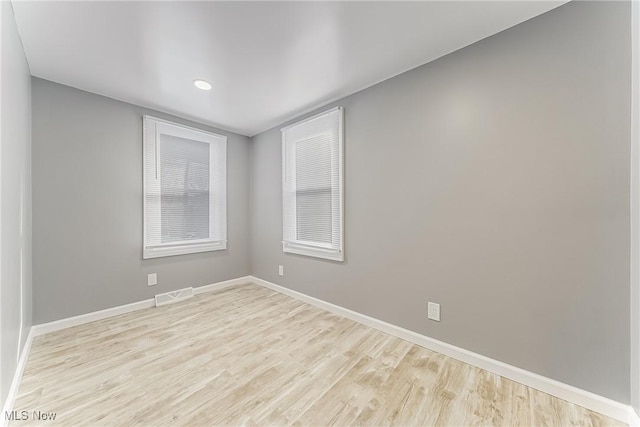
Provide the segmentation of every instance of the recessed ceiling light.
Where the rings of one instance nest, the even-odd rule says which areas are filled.
[[[197,79],[193,81],[193,84],[199,89],[207,91],[212,89],[212,85],[208,82],[204,80],[198,79]]]

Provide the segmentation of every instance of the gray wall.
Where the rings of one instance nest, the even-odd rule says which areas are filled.
[[[631,325],[631,403],[639,416],[640,414],[640,123],[639,119],[640,115],[640,2],[632,2],[632,9],[632,117],[636,119],[632,120],[631,151],[631,273],[631,295],[630,299]]]
[[[150,298],[156,294],[190,286],[201,286],[249,274],[249,192],[250,138],[214,129],[44,80],[33,78],[33,165],[34,323],[42,323]],[[143,113],[228,135],[228,250],[142,260],[142,117]],[[158,272],[158,286],[147,287],[147,273]]]
[[[1,85],[0,185],[0,196],[0,344],[0,404],[4,404],[16,369],[18,359],[31,325],[31,103],[31,85],[29,69],[15,23],[11,3],[7,1],[0,1],[1,55]]]
[[[629,2],[573,2],[499,34],[334,103],[345,107],[346,262],[339,263],[282,253],[281,142],[279,127],[255,136],[252,157],[252,271],[255,276],[572,385],[624,402],[629,402],[629,261],[630,9]],[[427,300],[441,303],[442,321],[437,323],[426,319]],[[285,277],[278,277],[278,265],[284,265]]]

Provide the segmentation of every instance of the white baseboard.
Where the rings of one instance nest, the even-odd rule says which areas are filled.
[[[218,290],[233,286],[252,283],[252,276],[245,276],[239,278],[233,279],[212,284],[194,288],[194,294],[198,295],[202,293],[215,291]]]
[[[87,323],[139,310],[154,307],[156,302],[151,298],[145,300],[84,314],[58,320],[33,326],[32,329],[34,336],[37,336],[56,331]]]
[[[634,408],[633,410],[633,406],[629,406],[629,418],[627,418],[627,424],[629,424],[629,427],[640,427],[640,416],[638,416],[638,414]]]
[[[630,427],[640,427],[640,416],[635,410],[632,406],[629,406],[629,412],[628,423]]]
[[[630,406],[525,370],[473,352],[417,333],[400,327],[290,289],[252,276],[251,281],[257,284],[305,302],[325,310],[350,319],[431,350],[445,355],[517,382],[559,398],[595,411],[631,425],[632,420],[631,414],[635,415],[635,411]]]
[[[36,325],[32,327],[35,336],[99,320],[148,308],[155,307],[155,302],[153,298],[144,300],[80,315],[42,324]],[[200,294],[205,292],[209,292],[240,284],[251,283],[250,276],[243,277],[229,280],[194,288],[194,294]]]
[[[4,403],[2,414],[0,414],[0,427],[7,427],[9,422],[6,418],[5,414],[12,410],[15,402],[26,363],[34,337],[34,331],[32,326],[29,331],[19,359],[7,397]]]

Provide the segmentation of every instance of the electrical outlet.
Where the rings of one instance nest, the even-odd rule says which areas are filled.
[[[428,302],[428,318],[432,320],[439,321],[440,321],[440,304],[434,303],[432,302]]]
[[[152,274],[148,274],[148,286],[152,286],[157,285],[157,273],[150,273]]]
[[[280,276],[284,276],[284,267],[281,265],[279,265],[279,274]]]

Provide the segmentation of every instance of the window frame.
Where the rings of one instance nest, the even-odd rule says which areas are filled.
[[[345,234],[344,227],[344,108],[339,106],[322,112],[282,128],[282,193],[283,198],[282,202],[283,212],[282,216],[283,220],[283,252],[342,262],[344,261],[344,238]],[[285,240],[285,216],[292,214],[285,212],[286,208],[285,198],[287,174],[287,145],[286,136],[288,130],[332,113],[339,112],[338,117],[337,153],[338,155],[338,187],[340,191],[339,204],[339,213],[340,217],[338,222],[340,229],[340,242],[337,249],[332,248],[330,243],[329,245],[316,242],[309,242],[300,240],[292,241]]]
[[[222,135],[147,115],[143,115],[143,234],[143,259],[148,259],[171,256],[223,250],[227,249],[227,148],[227,137]],[[152,144],[153,150],[151,155],[158,153],[160,145],[159,138],[161,133],[194,141],[210,144],[209,152],[210,160],[209,173],[210,191],[209,198],[209,220],[210,230],[216,225],[212,208],[216,191],[224,189],[224,197],[219,204],[218,216],[222,223],[220,240],[204,239],[199,239],[189,243],[179,242],[149,246],[147,230],[149,216],[153,214],[147,202],[147,193],[149,185],[147,181],[148,172],[153,173],[149,168],[147,157]],[[216,149],[221,155],[221,167],[220,176],[224,176],[224,183],[217,187],[212,186],[213,178],[216,174],[214,170],[214,159],[216,155]],[[153,160],[155,171],[159,170],[161,152]]]

